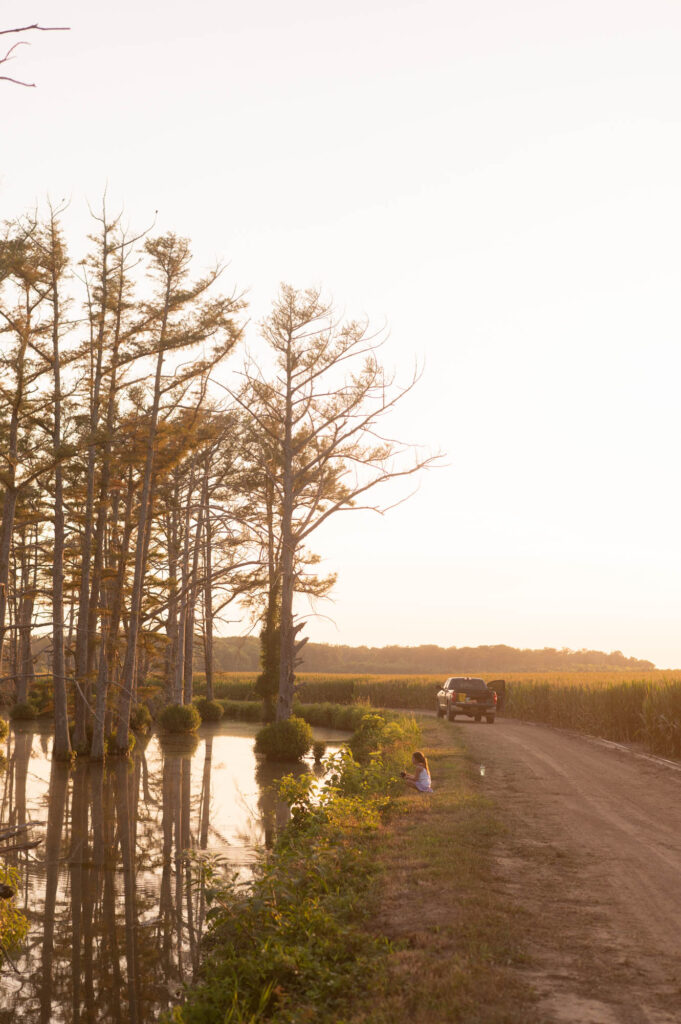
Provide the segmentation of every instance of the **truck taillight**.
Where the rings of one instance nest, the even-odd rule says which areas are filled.
[[[498,696],[496,692],[497,691],[493,691],[494,702],[496,706],[498,700]]]

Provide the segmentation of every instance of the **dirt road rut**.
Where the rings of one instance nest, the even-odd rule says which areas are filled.
[[[483,788],[497,801],[509,827],[499,865],[502,882],[536,923],[530,930],[533,980],[540,997],[539,1012],[552,1020],[572,1024],[681,1024],[681,770],[560,730],[500,718],[494,726],[466,723],[451,727],[461,729],[481,773]]]

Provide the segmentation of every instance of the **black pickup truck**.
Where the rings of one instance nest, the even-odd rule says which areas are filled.
[[[465,715],[472,718],[479,723],[484,715],[488,724],[493,724],[496,716],[498,699],[497,692],[480,678],[468,677],[449,677],[437,692],[437,711],[438,717],[446,717],[453,722],[458,714]]]

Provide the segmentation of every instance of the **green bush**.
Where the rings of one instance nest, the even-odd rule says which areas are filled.
[[[10,719],[18,721],[29,721],[33,720],[37,717],[35,708],[29,702],[19,702],[14,704],[10,710]]]
[[[294,716],[285,721],[273,722],[266,726],[257,733],[255,743],[255,751],[264,755],[269,761],[292,761],[299,760],[307,754],[312,744],[312,733],[309,724],[302,719]]]
[[[143,704],[137,704],[132,708],[130,719],[130,726],[133,731],[141,733],[146,733],[150,730],[152,723],[152,716],[147,706]]]
[[[159,721],[163,729],[170,733],[177,734],[187,734],[195,732],[201,724],[201,716],[195,705],[187,705],[171,704],[164,708],[159,717]]]
[[[0,741],[6,738],[9,730],[9,726],[7,720],[0,718]]]
[[[200,715],[202,722],[218,722],[223,716],[223,707],[220,702],[203,697],[198,699],[195,703]]]

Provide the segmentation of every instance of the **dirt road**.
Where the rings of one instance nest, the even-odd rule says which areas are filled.
[[[494,726],[468,722],[451,726],[462,731],[471,754],[479,765],[483,787],[498,803],[509,827],[499,864],[500,876],[520,907],[526,909],[535,924],[530,929],[533,982],[540,996],[539,1009],[551,1020],[573,1024],[679,1024],[681,1020],[681,770],[571,733],[500,718]]]

